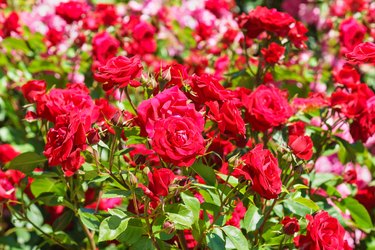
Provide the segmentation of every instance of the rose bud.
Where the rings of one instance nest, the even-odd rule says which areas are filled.
[[[355,170],[356,169],[350,169],[344,172],[344,181],[348,183],[353,184],[356,182],[357,178],[357,174]]]
[[[93,128],[92,128],[88,131],[87,135],[87,139],[90,145],[94,145],[98,143],[100,141],[100,137],[97,130]]]
[[[173,222],[168,221],[164,222],[163,227],[163,229],[167,232],[165,233],[170,234],[174,232],[175,231],[175,227]]]
[[[29,81],[21,87],[22,92],[24,96],[28,101],[28,102],[33,103],[37,101],[40,97],[46,93],[46,82],[43,80],[31,80]]]
[[[295,218],[291,218],[288,216],[286,216],[281,222],[282,225],[283,223],[283,229],[284,233],[288,235],[292,235],[297,232],[299,231],[300,227],[297,219]]]

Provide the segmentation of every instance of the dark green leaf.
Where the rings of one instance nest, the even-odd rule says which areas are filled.
[[[190,167],[201,177],[205,180],[208,185],[215,186],[216,180],[216,176],[214,170],[210,167],[204,164],[200,161],[197,162]]]
[[[28,174],[32,172],[35,168],[37,166],[43,163],[47,160],[44,156],[39,155],[33,152],[27,152],[19,155],[12,160],[9,164],[7,168],[9,169],[13,169],[18,170],[26,174]]]
[[[71,221],[74,217],[74,214],[72,210],[68,209],[64,211],[62,215],[61,215],[54,221],[52,226],[55,232],[56,231],[62,231],[69,225]]]
[[[91,230],[99,231],[100,222],[98,218],[93,214],[93,210],[91,210],[80,208],[78,211],[79,216],[82,222],[85,226]]]
[[[207,244],[210,249],[221,250],[225,250],[225,241],[223,233],[220,228],[215,228],[207,234],[206,237]]]

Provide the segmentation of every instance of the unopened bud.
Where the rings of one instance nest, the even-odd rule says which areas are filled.
[[[170,234],[174,232],[175,230],[175,226],[173,222],[167,221],[165,223],[164,221],[163,228],[167,234]]]

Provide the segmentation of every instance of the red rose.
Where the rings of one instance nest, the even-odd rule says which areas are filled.
[[[242,15],[239,19],[239,24],[240,28],[245,30],[246,35],[250,38],[256,38],[260,33],[264,31],[273,32],[280,36],[286,36],[290,29],[290,25],[295,22],[295,19],[286,13],[280,12],[275,9],[270,9],[261,6],[257,6],[254,10],[250,11],[248,15]]]
[[[208,101],[221,101],[226,100],[232,97],[231,92],[223,87],[219,82],[217,78],[211,75],[207,74],[203,74],[199,76],[194,74],[191,79],[190,85],[192,90],[189,94],[191,95],[191,99],[198,103],[202,104]]]
[[[10,200],[14,200],[16,199],[15,192],[15,187],[19,182],[25,175],[21,172],[17,170],[8,170],[4,171],[0,170],[0,202],[10,199]]]
[[[375,207],[375,186],[368,186],[364,188],[358,190],[356,195],[355,196],[356,199],[363,205],[364,205],[369,212],[373,210]]]
[[[85,3],[76,1],[68,1],[70,2],[65,2],[61,3],[57,6],[55,10],[57,15],[61,16],[67,23],[72,23],[72,22],[80,20],[84,14],[88,11],[88,7]]]
[[[29,101],[27,102],[33,103],[37,101],[40,97],[46,93],[46,82],[43,80],[33,80],[29,81],[21,87],[23,95]]]
[[[169,184],[170,186],[175,178],[175,177],[174,173],[169,169],[164,168],[158,169],[154,168],[153,171],[148,173],[149,184],[148,187],[153,193],[154,195],[159,196],[167,196],[169,192]]]
[[[203,154],[205,149],[204,146],[204,140],[201,134],[202,131],[192,118],[189,117],[172,116],[155,122],[155,132],[152,138],[151,143],[152,147],[155,151],[165,161],[173,164],[177,166],[191,166],[194,162],[197,156]]]
[[[230,101],[225,101],[220,108],[218,102],[207,102],[206,104],[210,109],[210,118],[217,122],[219,129],[221,133],[236,137],[238,135],[245,135],[245,124],[242,118],[241,113],[234,103]]]
[[[375,105],[371,107],[367,107],[364,112],[361,113],[350,125],[350,133],[355,141],[360,140],[364,143],[366,142],[368,138],[375,134]]]
[[[341,84],[348,88],[351,88],[360,83],[360,75],[355,68],[347,64],[345,64],[342,69],[341,69],[338,71],[334,71],[334,76],[336,81]]]
[[[262,47],[261,52],[265,60],[268,64],[274,64],[278,62],[285,51],[285,48],[274,42],[272,42],[267,49]]]
[[[69,115],[62,115],[57,117],[55,127],[49,130],[47,136],[47,142],[45,147],[44,154],[48,159],[49,166],[61,165],[66,176],[70,176],[74,174],[74,172],[80,168],[84,161],[83,157],[79,153],[86,148],[86,133],[89,129],[91,122],[89,117],[85,117],[78,114],[71,114]]]
[[[309,221],[307,228],[307,232],[306,236],[302,235],[300,236],[298,241],[299,249],[306,250],[315,250],[320,249],[325,250],[332,249],[343,249],[344,245],[344,237],[345,231],[336,218],[331,217],[326,211],[321,211],[313,216],[307,214],[306,217]]]
[[[106,63],[109,59],[115,56],[120,45],[119,41],[106,32],[102,32],[95,35],[92,42],[93,46],[93,51],[94,59],[99,61],[102,64]]]
[[[69,85],[67,89],[52,89],[48,94],[41,96],[38,99],[36,103],[36,110],[39,117],[46,119],[52,122],[55,122],[56,118],[60,115],[68,114],[74,111],[79,111],[86,114],[90,114],[92,117],[92,121],[96,120],[98,114],[95,111],[95,104],[86,90],[80,88],[78,83],[75,85]]]
[[[281,222],[282,226],[283,224],[283,229],[284,233],[288,235],[292,235],[297,232],[299,231],[300,227],[297,219],[295,218],[291,218],[288,216],[286,216]]]
[[[175,85],[181,88],[189,77],[188,72],[187,74],[187,69],[185,66],[175,63],[177,64],[173,64],[163,67],[160,71],[160,73],[156,71],[156,79],[162,78],[162,79],[166,81],[166,87],[174,86]]]
[[[288,118],[292,115],[292,110],[283,92],[275,87],[262,85],[252,92],[246,100],[244,100],[244,104],[247,109],[247,118],[251,125],[253,130],[264,131],[270,128],[278,126],[286,123]]]
[[[204,120],[202,114],[201,114],[195,110],[194,104],[188,103],[188,100],[184,93],[176,86],[169,89],[167,89],[150,99],[143,101],[138,107],[138,121],[141,127],[144,132],[147,132],[148,136],[152,137],[154,133],[155,123],[158,120],[166,118],[170,116],[183,116],[191,118],[198,130],[202,131],[204,126]]]
[[[289,146],[292,150],[295,155],[301,159],[307,160],[311,159],[313,153],[312,149],[313,145],[313,143],[310,137],[308,136],[304,136],[290,135],[289,138],[288,144]]]
[[[362,42],[366,33],[366,27],[359,23],[353,18],[352,17],[350,18],[345,20],[341,22],[339,29],[340,33],[340,40],[341,44],[347,52],[348,51],[352,51],[355,47],[356,46]]]
[[[281,188],[282,184],[280,176],[281,175],[281,171],[278,165],[278,161],[271,153],[268,149],[263,149],[263,145],[259,144],[249,152],[245,154],[242,158],[245,164],[239,167],[239,171],[233,174],[238,176],[243,175],[247,179],[250,177],[252,181],[252,186],[253,190],[257,192],[261,196],[266,199],[272,199],[276,198],[281,192]]]
[[[306,48],[306,44],[304,42],[308,40],[306,34],[308,31],[308,30],[304,25],[304,24],[298,21],[295,22],[295,23],[291,25],[291,28],[288,34],[288,36],[292,43],[293,43],[295,47],[300,48]]]
[[[235,203],[235,205],[236,205],[232,214],[232,216],[226,223],[226,225],[230,225],[234,226],[238,228],[240,228],[240,221],[245,217],[246,211],[247,211],[242,202],[242,201],[237,200]]]
[[[10,36],[12,32],[19,33],[19,17],[17,13],[15,12],[11,12],[8,17],[4,21],[2,30],[3,36],[4,38]]]
[[[4,172],[0,170],[0,202],[2,202],[9,199],[14,200],[15,198],[15,190],[14,183],[11,182]]]
[[[116,8],[114,4],[108,4],[100,3],[96,5],[95,15],[96,14],[101,17],[100,18],[102,23],[107,26],[111,26],[116,24],[118,17],[116,10]]]
[[[128,58],[124,56],[117,56],[119,57],[114,57],[108,60],[106,64],[99,67],[98,71],[95,75],[95,79],[103,84],[103,89],[107,91],[111,89],[117,84],[119,88],[127,86],[129,84],[133,86],[137,86],[140,84],[133,84],[137,82],[132,80],[139,76],[141,72],[143,67],[139,58],[139,57]]]
[[[352,52],[346,54],[347,59],[348,57],[349,62],[351,62],[355,64],[364,63],[370,63],[375,64],[375,44],[370,42],[364,42],[366,43],[361,43],[356,46]]]
[[[157,46],[156,42],[154,38],[155,31],[155,27],[150,24],[146,22],[141,21],[141,22],[134,26],[133,31],[132,29],[132,34],[134,41],[132,44],[135,47],[132,47],[132,53],[135,54],[143,54],[154,53],[156,50]]]
[[[15,158],[15,157],[19,155],[19,151],[18,153],[11,145],[7,144],[3,144],[1,145],[0,146],[0,163],[4,163],[3,164],[8,162]]]
[[[48,42],[48,45],[49,47],[58,45],[59,44],[64,40],[64,30],[58,30],[51,27],[50,27],[47,32],[45,36],[45,38]]]
[[[314,93],[310,92],[307,98],[294,98],[293,101],[292,106],[297,109],[304,111],[307,110],[320,108],[325,107],[329,105],[329,102],[324,94],[320,93]]]
[[[288,128],[289,135],[295,135],[300,136],[304,135],[305,131],[305,123],[301,121],[297,121],[289,125]]]

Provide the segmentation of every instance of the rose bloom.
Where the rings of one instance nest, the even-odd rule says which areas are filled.
[[[5,38],[11,35],[12,32],[19,33],[20,26],[19,23],[19,17],[17,13],[15,12],[11,12],[7,18],[5,20],[2,26],[2,35],[0,31],[0,33],[3,37],[4,38]]]
[[[309,220],[309,223],[307,227],[307,232],[306,236],[302,235],[299,238],[298,243],[299,249],[308,250],[312,250],[321,249],[325,250],[332,249],[344,249],[344,237],[345,231],[336,218],[331,217],[326,211],[320,211],[313,216],[309,215],[306,215],[307,220]]]
[[[62,115],[57,117],[55,127],[49,130],[47,136],[47,142],[45,147],[44,154],[48,159],[49,166],[61,165],[66,176],[71,176],[77,171],[84,162],[84,158],[79,153],[86,148],[86,132],[88,131],[91,124],[90,117],[85,117],[79,114],[71,114],[69,115]]]
[[[293,123],[289,125],[288,126],[288,131],[289,135],[293,135],[300,136],[304,135],[305,131],[305,123],[301,121],[298,121]]]
[[[313,152],[312,147],[313,147],[313,143],[310,137],[301,135],[303,136],[290,135],[289,138],[288,144],[289,146],[297,157],[304,160],[310,160],[312,156]]]
[[[33,103],[37,101],[40,97],[46,93],[46,82],[43,80],[32,80],[30,81],[29,81],[21,87],[22,92],[24,96],[28,101],[28,102]]]
[[[84,14],[88,11],[88,7],[86,3],[75,1],[70,1],[68,2],[63,2],[58,5],[55,10],[57,15],[61,16],[67,23],[72,23],[72,22],[80,20]]]
[[[192,76],[190,84],[192,91],[191,95],[191,99],[198,103],[204,103],[208,101],[222,101],[232,97],[231,92],[223,87],[219,82],[217,78],[212,75],[206,74],[199,75],[201,76],[195,75]]]
[[[15,157],[19,155],[19,151],[18,153],[11,145],[7,144],[3,144],[1,145],[0,146],[0,163],[4,163],[2,164],[9,162],[15,158]]]
[[[106,63],[109,59],[115,56],[120,45],[119,41],[106,32],[102,32],[95,35],[92,41],[93,47],[93,53],[94,59],[99,61],[102,64]]]
[[[336,71],[334,71],[334,76],[336,81],[341,84],[348,88],[352,88],[356,85],[360,83],[360,75],[356,69],[348,64],[345,64],[340,70]]]
[[[48,94],[40,96],[36,101],[36,112],[39,117],[46,119],[52,122],[56,122],[56,117],[78,110],[83,113],[90,114],[93,118],[91,119],[96,120],[98,114],[96,114],[95,109],[95,105],[88,92],[88,89],[84,85],[80,84],[71,84],[67,86],[67,89],[52,89]]]
[[[278,165],[278,161],[277,160],[268,149],[263,149],[263,144],[258,144],[249,152],[242,156],[242,158],[245,164],[236,168],[232,174],[237,177],[244,176],[247,180],[251,179],[252,183],[252,189],[256,192],[261,196],[266,199],[272,199],[276,198],[281,192],[281,188],[282,184],[280,176],[281,174],[281,170]]]
[[[192,118],[188,117],[175,116],[171,116],[162,120],[158,120],[155,124],[155,132],[152,138],[151,143],[152,147],[155,151],[165,162],[172,163],[177,166],[191,166],[194,162],[197,156],[201,155],[205,152],[204,144],[204,140],[201,134],[202,131]]]
[[[155,79],[159,79],[161,78],[166,81],[166,87],[174,86],[175,85],[179,87],[182,87],[187,79],[189,79],[189,76],[187,72],[187,68],[183,65],[175,63],[175,64],[168,65],[162,68],[158,71],[156,71],[156,75]]]
[[[97,72],[95,75],[95,79],[99,82],[104,83],[102,88],[106,91],[112,89],[117,84],[120,88],[126,86],[129,84],[132,86],[139,86],[136,81],[132,81],[139,76],[141,72],[143,67],[139,58],[140,57],[136,57],[128,58],[124,56],[117,56],[119,57],[114,57],[108,60],[106,64],[99,67]]]
[[[204,120],[202,114],[201,114],[195,110],[194,104],[188,103],[188,100],[184,93],[175,85],[173,88],[167,89],[153,97],[149,99],[142,102],[138,107],[138,121],[140,124],[143,133],[147,132],[148,136],[152,137],[154,133],[155,123],[157,121],[166,118],[170,116],[183,116],[191,118],[198,130],[202,131],[204,126]]]
[[[149,181],[148,187],[153,194],[157,196],[167,196],[169,192],[169,185],[171,185],[175,178],[175,176],[173,172],[169,169],[164,168],[158,169],[154,168],[156,169],[154,169],[148,173],[148,177]]]
[[[282,46],[274,42],[272,42],[269,46],[268,48],[262,48],[261,51],[262,54],[267,64],[276,64],[280,59],[284,53],[285,52],[285,48]]]
[[[283,229],[284,233],[288,235],[292,235],[297,232],[299,231],[300,227],[297,219],[295,218],[291,218],[288,216],[286,216],[281,222],[282,226],[283,224]]]
[[[343,21],[342,21],[339,27],[340,35],[340,41],[343,47],[348,51],[352,51],[355,47],[356,46],[362,42],[366,33],[366,27],[359,23],[353,18],[352,17]]]
[[[210,111],[209,118],[217,122],[219,129],[221,133],[236,137],[238,135],[245,135],[245,124],[242,118],[241,113],[234,103],[230,101],[226,101],[219,107],[218,102],[208,102],[205,104],[209,107]]]
[[[280,12],[275,9],[268,9],[267,7],[257,6],[254,10],[250,11],[247,15],[243,14],[239,19],[239,24],[240,28],[245,30],[245,34],[250,38],[256,38],[261,32],[266,31],[273,32],[280,36],[284,36],[287,35],[290,29],[290,25],[295,22],[295,19],[286,13]]]
[[[375,44],[370,42],[364,42],[366,43],[361,43],[356,46],[352,52],[346,54],[347,59],[348,57],[349,62],[351,62],[355,64],[364,63],[370,63],[375,64]]]
[[[292,110],[283,92],[277,88],[273,86],[268,86],[262,85],[254,91],[244,100],[244,104],[247,110],[247,119],[250,123],[253,130],[261,131],[265,131],[270,128],[279,126],[287,122],[287,120],[292,114]]]

